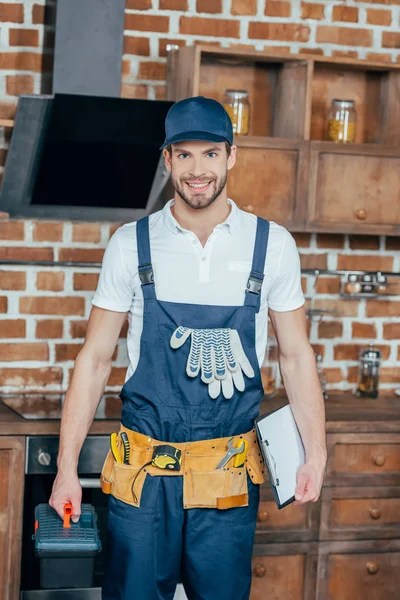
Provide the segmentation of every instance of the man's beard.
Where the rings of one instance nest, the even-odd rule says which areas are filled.
[[[193,209],[204,209],[211,205],[219,196],[225,187],[227,180],[227,170],[221,179],[217,188],[216,181],[212,179],[211,184],[215,189],[211,196],[207,197],[205,193],[194,194],[190,196],[186,194],[184,188],[186,179],[182,181],[180,180],[176,180],[172,175],[171,178],[172,184],[174,189],[177,193],[188,206]]]

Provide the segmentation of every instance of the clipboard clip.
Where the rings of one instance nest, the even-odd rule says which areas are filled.
[[[279,479],[277,476],[276,467],[276,463],[274,458],[269,448],[269,444],[267,440],[263,440],[265,450],[269,469],[270,475],[271,475],[272,483],[275,487],[279,487]]]

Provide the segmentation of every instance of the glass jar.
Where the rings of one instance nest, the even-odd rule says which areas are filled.
[[[340,143],[351,143],[355,141],[356,131],[356,111],[354,101],[350,100],[333,99],[331,105],[328,115],[328,127],[327,136],[329,141]]]
[[[356,393],[357,396],[373,398],[377,398],[379,391],[379,375],[380,359],[381,355],[379,350],[374,347],[374,343],[370,342],[368,348],[362,350],[360,354],[359,381]]]
[[[233,127],[233,131],[235,135],[248,135],[250,123],[250,115],[249,92],[246,90],[239,90],[227,89],[224,93],[224,98],[223,103],[224,107],[231,119]]]

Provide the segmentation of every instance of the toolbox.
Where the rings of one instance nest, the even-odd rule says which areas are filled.
[[[39,558],[41,587],[45,589],[72,588],[84,588],[93,586],[94,565],[95,557],[101,549],[101,545],[97,525],[97,517],[92,504],[81,504],[81,515],[78,522],[74,523],[70,520],[72,509],[70,504],[65,505],[63,521],[50,505],[42,503],[35,507],[35,532],[33,538],[35,542],[35,553]]]

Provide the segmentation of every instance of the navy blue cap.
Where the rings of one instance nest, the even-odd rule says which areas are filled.
[[[231,119],[222,104],[213,99],[202,96],[188,98],[177,102],[169,109],[165,121],[166,138],[160,150],[171,144],[183,141],[199,141],[228,142],[231,146],[233,142],[233,129]]]

